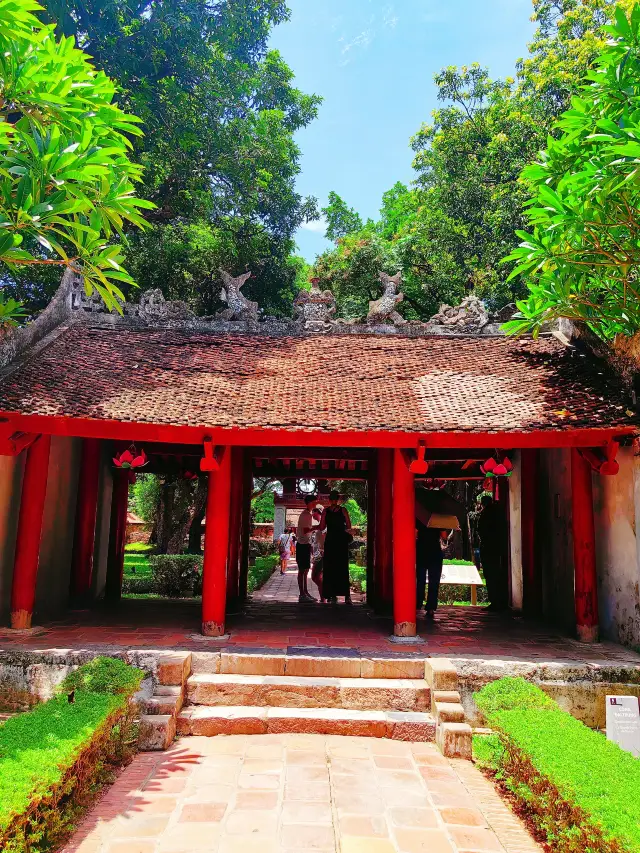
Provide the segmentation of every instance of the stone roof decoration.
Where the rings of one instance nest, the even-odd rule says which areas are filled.
[[[248,300],[241,292],[241,288],[252,275],[250,271],[234,278],[224,270],[220,269],[224,285],[221,292],[221,299],[227,304],[227,308],[219,312],[217,316],[221,319],[229,321],[244,321],[250,324],[258,323],[258,303]]]
[[[321,291],[319,287],[319,278],[310,279],[311,287],[309,291],[301,290],[296,297],[293,304],[294,308],[294,320],[304,331],[315,332],[323,332],[330,331],[335,320],[336,302],[334,295],[329,289]]]
[[[431,318],[428,325],[441,326],[451,330],[475,333],[480,333],[492,321],[483,302],[477,296],[471,295],[464,298],[458,307],[442,304],[437,314]]]
[[[142,319],[151,324],[155,322],[167,322],[184,320],[193,318],[195,315],[185,302],[180,300],[170,301],[166,300],[160,289],[151,289],[142,293],[138,307],[138,316]]]
[[[408,322],[396,311],[397,306],[404,298],[403,293],[399,291],[402,281],[402,273],[398,272],[395,276],[391,276],[381,271],[378,276],[384,287],[383,295],[379,299],[369,302],[369,310],[366,321],[370,325],[376,325],[388,323],[392,323],[397,326],[404,325]]]

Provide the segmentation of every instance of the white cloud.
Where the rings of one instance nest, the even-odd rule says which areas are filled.
[[[342,51],[343,55],[355,48],[365,48],[371,43],[376,33],[371,29],[365,29],[349,42],[343,46]]]
[[[327,222],[324,217],[319,219],[310,221],[302,224],[301,229],[309,231],[324,236],[327,226]]]

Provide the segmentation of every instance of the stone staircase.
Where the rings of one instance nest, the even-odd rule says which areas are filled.
[[[471,757],[471,729],[464,721],[465,716],[458,691],[456,670],[448,660],[415,658],[365,659],[348,657],[296,654],[182,653],[158,654],[152,697],[146,699],[140,722],[140,744],[142,749],[166,749],[176,735],[212,736],[227,734],[308,733],[375,737],[409,741],[435,741],[446,756]]]

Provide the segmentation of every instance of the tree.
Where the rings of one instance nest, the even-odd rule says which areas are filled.
[[[44,27],[33,14],[42,8],[33,0],[0,0],[0,260],[10,270],[43,266],[72,269],[83,276],[87,293],[96,289],[111,309],[123,298],[119,284],[134,282],[123,266],[122,245],[116,240],[123,237],[126,225],[145,226],[140,209],[154,206],[134,195],[134,183],[140,180],[143,169],[129,160],[130,138],[140,138],[139,120],[114,104],[115,84],[101,71],[96,72],[87,55],[68,38],[55,39],[52,27]]]
[[[134,140],[134,154],[144,166],[144,192],[159,206],[151,217],[155,232],[130,241],[126,260],[141,277],[141,287],[159,286],[168,297],[187,299],[196,310],[210,313],[217,305],[221,282],[208,272],[222,266],[237,274],[248,266],[255,274],[244,290],[247,296],[258,300],[266,313],[291,313],[294,274],[287,259],[294,249],[293,235],[301,222],[319,216],[315,199],[303,199],[295,189],[300,153],[293,136],[315,117],[320,100],[295,88],[292,73],[278,52],[266,49],[271,28],[288,18],[285,0],[158,0],[150,4],[116,0],[46,0],[47,15],[65,35],[73,34],[94,57],[97,65],[118,79],[122,103],[141,116],[146,137]],[[203,260],[205,273],[196,272]]]
[[[475,64],[461,69],[447,68],[435,76],[439,97],[446,105],[434,112],[432,123],[422,127],[412,140],[418,186],[423,192],[421,200],[439,231],[438,240],[454,262],[460,278],[496,308],[512,300],[519,287],[516,282],[506,286],[509,270],[500,266],[501,259],[514,243],[514,232],[524,224],[522,209],[528,198],[528,188],[519,180],[523,166],[531,161],[544,142],[545,134],[544,124],[535,103],[520,96],[514,81],[492,81],[487,70]]]
[[[536,191],[535,203],[526,214],[533,231],[519,233],[523,242],[506,260],[519,264],[512,274],[527,276],[530,296],[517,304],[521,315],[506,326],[509,332],[539,331],[543,324],[561,317],[584,321],[600,338],[609,339],[618,334],[631,335],[640,330],[640,141],[640,4],[636,4],[629,19],[618,8],[615,25],[604,28],[612,39],[602,50],[584,88],[558,122],[559,139],[551,139],[540,161],[525,169],[525,178]]]
[[[619,6],[629,12],[635,0],[533,0],[534,13],[533,20],[539,24],[529,48],[529,56],[519,63],[518,74],[522,92],[528,96],[536,98],[543,108],[550,122],[554,120],[569,106],[571,96],[577,93],[595,59],[605,44],[606,36],[601,27],[612,21],[615,7]]]
[[[327,223],[325,235],[327,239],[335,241],[352,233],[362,229],[363,223],[358,213],[352,208],[348,207],[342,198],[333,191],[329,193],[327,207],[321,209]]]

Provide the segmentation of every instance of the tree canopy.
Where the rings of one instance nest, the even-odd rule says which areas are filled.
[[[379,221],[362,224],[362,219],[334,193],[328,210],[354,214],[339,221],[347,225],[334,233],[337,245],[317,258],[316,271],[324,285],[334,290],[341,315],[354,318],[366,312],[367,302],[380,295],[376,271],[403,272],[405,300],[400,310],[408,319],[427,319],[443,302],[456,303],[471,289],[494,310],[525,296],[527,269],[519,266],[514,276],[515,256],[502,263],[518,242],[516,233],[527,227],[527,206],[535,189],[535,173],[523,169],[537,159],[540,150],[560,132],[554,123],[579,89],[609,34],[601,26],[612,20],[614,0],[531,0],[537,28],[526,58],[520,61],[515,79],[495,80],[479,64],[444,69],[434,76],[441,105],[412,138],[414,177],[411,187],[398,183],[384,195]],[[622,6],[629,11],[633,0],[622,0]]]
[[[123,266],[121,238],[127,225],[145,226],[140,210],[154,205],[135,196],[133,184],[141,179],[142,169],[130,159],[131,139],[141,138],[139,119],[122,110],[114,101],[115,85],[102,70],[96,71],[88,56],[69,38],[55,38],[52,27],[46,27],[33,15],[42,8],[33,0],[0,0],[0,261],[11,271],[22,267],[55,266],[58,280],[62,269],[70,268],[83,276],[88,294],[95,288],[109,307],[116,307],[123,295],[119,285],[133,281]]]
[[[550,139],[540,161],[525,168],[524,178],[537,194],[526,215],[533,231],[519,233],[523,241],[508,259],[519,263],[513,273],[527,276],[530,297],[518,303],[521,315],[507,326],[511,332],[538,331],[544,323],[563,317],[584,321],[602,338],[611,338],[620,333],[630,335],[640,330],[640,180],[640,5],[636,5],[628,19],[622,9],[616,10],[615,23],[604,30],[612,39],[602,50],[588,76],[589,83],[558,121],[559,137]]]

